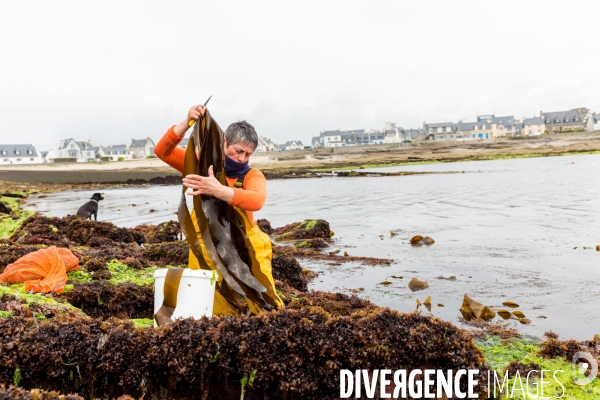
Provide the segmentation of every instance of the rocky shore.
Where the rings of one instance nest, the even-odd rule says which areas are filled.
[[[561,341],[551,331],[544,342],[534,341],[499,323],[471,320],[462,328],[419,312],[403,313],[380,307],[358,296],[308,290],[314,273],[302,267],[303,260],[323,260],[339,264],[350,261],[371,265],[390,263],[391,260],[348,256],[326,250],[335,237],[327,221],[309,219],[275,229],[265,220],[259,221],[259,226],[275,240],[272,266],[277,289],[285,303],[284,309],[253,316],[226,317],[216,316],[199,320],[182,320],[163,328],[153,328],[153,273],[156,268],[185,267],[189,251],[176,221],[165,221],[157,225],[140,225],[134,228],[119,228],[108,222],[82,220],[74,217],[57,218],[26,214],[18,208],[32,191],[61,190],[59,186],[31,186],[22,191],[5,191],[0,200],[10,205],[13,214],[4,214],[0,222],[0,271],[23,255],[50,246],[69,248],[80,260],[81,270],[72,272],[62,295],[43,295],[27,293],[21,284],[0,284],[0,382],[8,393],[16,393],[23,398],[54,398],[33,396],[32,390],[74,393],[84,398],[161,398],[262,399],[266,398],[317,399],[339,397],[339,369],[445,369],[477,368],[486,376],[488,369],[509,374],[512,382],[517,371],[522,375],[534,369],[560,368],[570,371],[570,360],[577,351],[585,351],[600,359],[600,353],[593,342]],[[600,390],[598,380],[582,389],[571,382],[569,373],[562,381],[572,398],[583,399]],[[487,383],[481,380],[475,391],[487,397]],[[23,389],[7,389],[10,384]]]

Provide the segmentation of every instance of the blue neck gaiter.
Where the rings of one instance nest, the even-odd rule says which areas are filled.
[[[243,163],[237,162],[227,156],[225,156],[226,161],[225,166],[225,173],[228,178],[238,178],[243,175],[247,173],[252,168],[248,164],[248,162]]]

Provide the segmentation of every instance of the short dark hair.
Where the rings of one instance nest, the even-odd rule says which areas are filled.
[[[242,120],[229,125],[225,132],[225,137],[226,137],[228,146],[238,143],[244,143],[253,146],[255,150],[258,145],[258,136],[253,126],[246,121]]]

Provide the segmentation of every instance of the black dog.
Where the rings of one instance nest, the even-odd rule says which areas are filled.
[[[89,218],[91,220],[92,214],[95,220],[97,220],[98,205],[98,201],[103,200],[101,193],[94,193],[89,202],[86,203],[79,208],[77,212],[77,216],[85,218]]]

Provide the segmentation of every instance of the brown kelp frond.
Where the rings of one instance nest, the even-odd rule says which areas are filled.
[[[188,210],[185,195],[186,188],[184,185],[178,212],[179,221],[193,254],[201,268],[215,268],[223,279],[218,288],[230,303],[235,303],[233,291],[247,298],[263,308],[268,309],[278,306],[277,299],[272,298],[255,274],[260,273],[260,268],[251,242],[246,233],[246,228],[249,223],[245,211],[233,207],[223,201],[208,195],[199,195],[193,197],[193,217]],[[223,152],[224,134],[207,110],[199,122],[195,124],[186,152],[183,173],[184,177],[191,174],[208,176],[209,167],[213,169],[214,176],[222,185],[227,185],[224,168],[225,157]],[[205,260],[198,238],[200,237],[211,261]],[[228,289],[221,288],[222,285],[227,285]]]

